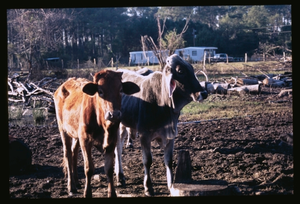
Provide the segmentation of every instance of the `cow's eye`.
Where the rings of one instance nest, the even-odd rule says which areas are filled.
[[[104,96],[104,94],[102,90],[100,88],[98,91],[99,96],[102,97]]]

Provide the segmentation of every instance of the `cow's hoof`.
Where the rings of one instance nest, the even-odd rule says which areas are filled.
[[[123,181],[118,181],[117,184],[118,187],[125,187],[126,185],[125,180],[121,180]]]
[[[117,197],[117,195],[115,191],[110,192],[112,193],[108,193],[108,197],[111,198]]]

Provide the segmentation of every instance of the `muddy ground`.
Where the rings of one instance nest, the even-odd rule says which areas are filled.
[[[173,173],[177,163],[177,154],[180,149],[189,150],[192,164],[192,179],[197,180],[207,180],[214,179],[226,181],[235,188],[234,195],[271,195],[294,194],[293,135],[293,114],[291,97],[282,99],[286,105],[291,107],[289,111],[275,111],[271,113],[262,113],[247,117],[222,120],[204,121],[200,123],[178,124],[178,134],[175,140],[175,146],[173,160]],[[62,159],[62,144],[57,127],[31,127],[9,126],[9,134],[22,140],[27,144],[32,152],[32,166],[29,172],[19,175],[9,175],[9,198],[67,198],[67,180],[64,176],[61,165]],[[117,193],[122,196],[144,197],[142,155],[139,140],[135,139],[133,148],[123,149],[123,166],[126,179],[126,187],[116,187]],[[165,169],[163,161],[163,151],[156,142],[152,142],[153,163],[151,169],[154,190],[157,196],[169,196],[166,181]],[[107,184],[103,166],[104,158],[94,147],[93,156],[97,178],[92,178],[92,189],[94,197],[107,197]],[[83,160],[80,152],[78,168],[80,183],[84,186]],[[80,189],[76,197],[82,197],[83,189]]]

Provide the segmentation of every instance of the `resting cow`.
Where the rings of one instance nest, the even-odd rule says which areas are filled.
[[[151,148],[151,141],[155,139],[164,150],[164,160],[166,167],[168,189],[172,184],[172,158],[174,139],[177,134],[177,124],[181,109],[187,104],[192,101],[201,101],[207,97],[207,92],[201,86],[194,73],[193,67],[179,56],[175,54],[167,58],[166,65],[161,72],[155,72],[145,76],[135,72],[131,71],[122,70],[123,74],[122,82],[135,82],[140,88],[140,92],[130,96],[123,95],[122,100],[121,116],[120,135],[115,152],[116,153],[115,164],[115,169],[118,185],[125,185],[125,179],[123,173],[121,162],[122,146],[124,139],[126,128],[124,127],[129,127],[139,133],[143,156],[144,172],[144,186],[146,195],[154,195],[150,174],[150,167],[152,163]]]
[[[100,151],[104,152],[105,164],[104,168],[108,181],[108,196],[112,197],[116,196],[113,183],[113,171],[114,151],[118,136],[118,130],[121,117],[121,91],[128,95],[139,91],[139,87],[131,82],[121,83],[122,73],[106,70],[95,73],[93,82],[80,78],[71,78],[61,85],[54,94],[57,121],[62,140],[64,156],[63,161],[65,173],[68,175],[68,190],[70,195],[77,192],[76,187],[78,185],[77,168],[77,158],[80,145],[82,151],[84,162],[84,168],[86,179],[84,193],[84,197],[92,197],[91,184],[91,178],[94,168],[91,155],[91,149],[93,145]]]

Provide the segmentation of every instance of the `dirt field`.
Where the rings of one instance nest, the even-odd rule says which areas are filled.
[[[175,140],[175,146],[173,160],[173,173],[177,163],[177,152],[182,149],[189,150],[192,163],[192,176],[194,180],[205,180],[214,179],[227,181],[230,186],[234,186],[234,195],[247,195],[294,194],[293,137],[293,122],[292,97],[286,97],[280,102],[290,107],[290,111],[278,111],[257,114],[247,117],[222,120],[205,121],[200,123],[178,124],[178,134]],[[9,134],[23,140],[29,147],[32,152],[32,170],[24,175],[9,175],[9,198],[68,198],[66,179],[63,174],[61,165],[62,159],[62,144],[57,127],[28,127],[10,126]],[[117,193],[121,195],[130,195],[134,197],[144,197],[142,156],[139,141],[137,138],[134,142],[134,148],[124,149],[123,154],[123,165],[127,187],[116,187]],[[151,169],[153,183],[156,196],[170,196],[167,187],[165,169],[163,161],[163,152],[157,143],[152,142],[153,163]],[[92,189],[94,197],[107,197],[107,185],[103,165],[103,156],[94,147],[93,154],[95,166],[95,174],[97,178],[92,178]],[[83,164],[82,157],[80,152],[78,166],[79,178],[83,188],[84,181]],[[75,196],[82,197],[83,189]]]

